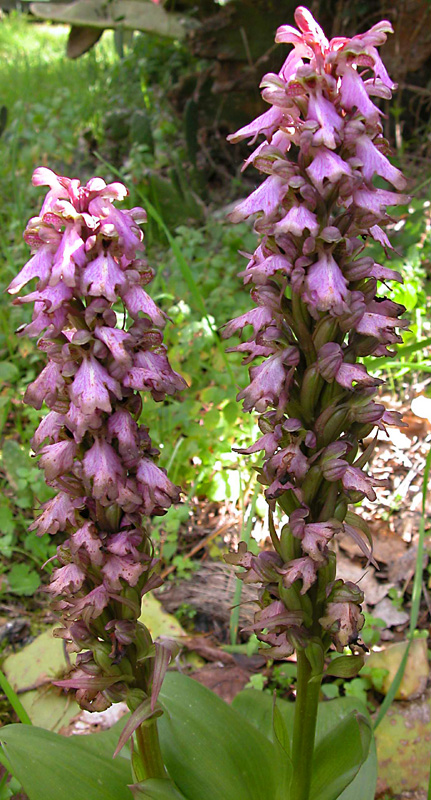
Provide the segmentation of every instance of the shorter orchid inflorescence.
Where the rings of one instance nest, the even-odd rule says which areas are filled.
[[[147,627],[139,621],[142,595],[161,583],[148,530],[148,518],[165,513],[179,498],[179,490],[157,464],[158,450],[153,447],[147,428],[138,422],[142,411],[141,391],[148,391],[157,402],[185,387],[185,382],[169,365],[162,332],[166,317],[143,288],[155,274],[141,255],[144,237],[139,226],[147,218],[143,209],[118,210],[113,203],[126,197],[127,191],[121,183],[106,184],[101,178],[92,178],[85,186],[40,167],[33,174],[33,184],[50,186],[38,217],[30,219],[24,235],[34,254],[7,289],[15,295],[32,279],[37,278],[36,290],[15,299],[14,303],[34,303],[33,319],[19,333],[39,337],[38,346],[47,356],[47,364],[26,392],[25,401],[40,410],[44,403],[49,409],[33,436],[32,445],[49,485],[57,491],[31,527],[40,535],[62,533],[66,536],[57,549],[56,565],[48,588],[62,621],[55,634],[65,640],[69,652],[78,654],[71,674],[57,685],[76,690],[76,698],[84,709],[104,710],[113,702],[126,700],[140,722],[156,712],[157,697],[170,655],[169,644],[153,643]]]
[[[234,223],[257,213],[255,228],[262,238],[242,274],[256,307],[226,325],[224,332],[227,337],[252,325],[253,336],[232,349],[246,354],[245,364],[259,359],[258,365],[250,366],[250,384],[239,393],[245,411],[257,410],[262,437],[243,453],[265,452],[259,475],[269,506],[273,550],[254,556],[243,543],[231,560],[244,568],[243,581],[260,584],[260,607],[252,629],[264,644],[264,653],[273,658],[287,658],[296,650],[307,653],[312,669],[323,672],[323,656],[332,642],[339,651],[356,641],[364,621],[360,606],[363,594],[359,586],[336,578],[333,539],[339,531],[352,536],[372,561],[369,527],[348,505],[376,497],[374,487],[382,482],[364,470],[373,452],[375,437],[364,443],[375,429],[401,423],[401,417],[374,400],[380,381],[368,373],[361,357],[392,355],[391,346],[401,340],[396,328],[405,328],[404,307],[390,299],[388,281],[401,281],[400,274],[378,263],[365,250],[369,238],[388,251],[392,248],[384,227],[390,222],[386,207],[406,202],[408,197],[381,186],[382,178],[398,191],[406,188],[403,174],[388,161],[389,145],[382,135],[381,112],[372,97],[389,99],[394,88],[376,48],[384,43],[392,25],[382,21],[358,36],[328,40],[307,9],[298,7],[295,17],[299,30],[286,25],[279,28],[275,41],[294,45],[279,73],[264,76],[262,96],[271,109],[230,137],[230,141],[265,139],[247,160],[268,177],[230,214]],[[277,502],[289,520],[277,534],[273,514]]]

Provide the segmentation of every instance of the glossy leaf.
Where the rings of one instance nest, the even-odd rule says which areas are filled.
[[[344,697],[319,704],[319,711],[317,724],[316,739],[317,743],[333,729],[335,725],[354,710],[358,711],[370,721],[366,707],[359,699],[352,697]],[[366,760],[353,780],[336,800],[374,800],[377,780],[377,758],[374,738],[372,738],[368,755]]]
[[[274,742],[273,707],[273,699],[271,695],[265,692],[260,692],[253,689],[245,689],[238,694],[234,699],[231,706],[236,710],[270,740]],[[278,709],[286,725],[287,730],[291,736],[293,728],[294,712],[294,703],[287,702],[277,698],[276,703]]]
[[[353,711],[325,736],[317,745],[314,753],[312,781],[310,795],[316,800],[337,800],[342,792],[355,778],[368,755],[372,734],[371,724],[366,717],[357,712]]]
[[[364,664],[364,657],[361,655],[352,655],[350,656],[340,656],[331,661],[324,673],[327,676],[333,676],[347,678],[356,676]]]
[[[232,703],[233,707],[272,741],[274,737],[272,719],[272,710],[273,702],[272,698],[268,693],[251,690],[244,690],[237,695]],[[345,697],[320,703],[319,708],[316,733],[316,746],[351,712],[356,710],[369,719],[365,706],[357,699],[353,697]],[[350,784],[342,792],[337,800],[374,800],[377,777],[377,760],[375,744],[372,740],[367,758]],[[277,706],[285,722],[290,735],[292,735],[294,714],[294,704],[277,698]]]
[[[186,800],[185,796],[180,792],[170,780],[154,779],[150,779],[130,787],[134,800]]]
[[[189,800],[201,800],[206,797],[216,800],[261,800],[266,797],[276,800],[285,782],[289,761],[280,758],[279,750],[259,731],[240,714],[214,694],[197,682],[178,673],[167,673],[159,698],[166,711],[159,721],[159,731],[164,760],[171,778]],[[270,722],[272,727],[272,708]]]
[[[130,762],[122,758],[112,761],[112,737],[99,734],[88,736],[64,737],[34,726],[22,725],[5,726],[0,732],[0,738],[14,775],[21,783],[30,800],[59,800],[59,787],[64,787],[69,800],[130,800],[130,792],[127,786],[131,780]]]

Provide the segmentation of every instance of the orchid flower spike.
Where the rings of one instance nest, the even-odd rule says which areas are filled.
[[[366,240],[378,242],[386,253],[392,249],[386,230],[391,218],[387,208],[408,202],[405,177],[389,160],[390,148],[383,135],[379,98],[390,99],[394,86],[377,51],[393,28],[384,20],[358,36],[328,40],[308,9],[299,6],[294,16],[298,29],[286,24],[277,30],[276,41],[292,46],[279,72],[262,77],[262,96],[270,108],[255,120],[227,138],[232,142],[260,140],[244,166],[254,165],[266,178],[230,215],[234,223],[254,215],[259,244],[241,274],[256,307],[224,326],[225,337],[253,328],[250,337],[232,349],[246,354],[245,363],[250,363],[250,382],[238,395],[246,412],[257,411],[262,435],[245,453],[265,452],[259,475],[269,507],[271,536],[275,552],[253,556],[244,549],[229,558],[246,569],[241,578],[261,585],[260,606],[253,629],[263,643],[263,653],[273,658],[288,658],[295,648],[304,651],[319,630],[324,653],[331,643],[339,650],[356,640],[364,620],[359,608],[363,593],[335,582],[334,536],[343,533],[353,537],[369,560],[373,560],[368,525],[348,506],[366,497],[373,501],[378,480],[364,470],[373,450],[372,432],[399,421],[375,398],[379,383],[359,361],[360,357],[390,355],[408,321],[400,318],[406,309],[391,299],[388,283],[401,280],[399,273],[379,264],[367,253]],[[278,534],[272,521],[276,503],[289,519]]]

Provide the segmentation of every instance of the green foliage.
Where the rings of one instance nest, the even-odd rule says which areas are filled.
[[[30,456],[28,445],[27,450],[14,439],[8,438],[3,441],[0,462],[0,485],[2,492],[0,503],[0,552],[2,556],[0,593],[32,596],[40,584],[39,570],[42,564],[52,554],[52,546],[48,538],[39,539],[27,529],[33,518],[33,510],[38,504],[47,500],[53,494],[45,484],[43,476]],[[23,437],[31,435],[26,426],[23,429]],[[16,558],[25,557],[25,562],[17,563]],[[21,416],[18,412],[17,419]]]
[[[168,673],[160,696],[166,713],[159,720],[161,746],[171,781],[147,781],[131,789],[135,798],[202,800],[204,796],[234,800],[270,797],[276,800],[288,800],[290,773],[290,744],[294,704],[278,701],[275,710],[272,697],[268,694],[247,690],[239,694],[231,707],[200,684],[178,673]],[[110,731],[88,737],[64,737],[30,726],[14,725],[1,729],[0,738],[14,775],[22,785],[30,800],[56,800],[59,785],[67,783],[70,800],[86,797],[90,800],[126,800],[130,778],[130,762],[121,756],[114,761],[111,756],[123,722]],[[376,775],[375,749],[370,746],[371,729],[366,712],[356,700],[346,699],[320,705],[317,730],[317,746],[313,769],[313,797],[317,800],[350,800],[354,797],[369,800],[373,799]]]
[[[283,784],[287,765],[280,760],[273,745],[264,735],[232,708],[207,689],[191,679],[177,673],[168,673],[162,688],[160,700],[167,712],[160,718],[159,727],[162,751],[170,776],[182,793],[190,800],[200,800],[207,796],[215,800],[260,800],[264,797],[279,798],[279,786]]]
[[[60,786],[67,787],[68,800],[81,800],[82,796],[89,800],[128,800],[130,794],[127,785],[130,781],[130,763],[122,757],[112,760],[112,735],[100,734],[88,737],[64,737],[33,726],[23,725],[11,725],[1,729],[0,739],[15,776],[23,786],[29,800],[57,800]]]
[[[367,645],[370,649],[375,645],[379,643],[381,636],[380,631],[386,627],[386,623],[381,618],[373,617],[370,613],[364,612],[365,623],[361,633],[361,637],[365,645]]]
[[[296,663],[292,662],[281,662],[283,663],[274,664],[271,677],[270,688],[273,688],[282,696],[290,692],[294,689],[296,681],[297,671]]]
[[[236,354],[225,355],[218,327],[249,307],[249,299],[236,275],[244,262],[237,251],[253,251],[255,238],[249,224],[234,226],[213,214],[207,174],[200,165],[196,107],[190,98],[181,124],[166,99],[172,88],[189,71],[203,68],[184,44],[151,36],[136,36],[122,59],[116,57],[111,34],[105,35],[90,53],[75,61],[66,61],[64,54],[68,28],[31,25],[20,15],[12,14],[0,22],[0,105],[7,107],[7,123],[0,140],[0,230],[0,287],[2,291],[29,255],[21,236],[26,221],[38,208],[42,192],[29,184],[33,167],[44,163],[60,173],[78,175],[82,181],[97,173],[116,181],[119,173],[131,189],[130,206],[149,202],[155,210],[145,227],[148,259],[157,272],[152,295],[173,321],[167,325],[166,337],[174,368],[183,373],[191,387],[182,399],[157,404],[146,397],[143,414],[154,440],[161,448],[161,466],[168,467],[171,479],[182,484],[187,495],[238,503],[242,485],[249,481],[249,468],[231,447],[247,447],[257,433],[252,416],[243,414],[234,397],[247,380],[247,371]],[[0,432],[7,455],[0,464],[0,554],[2,558],[0,593],[34,593],[37,569],[53,552],[53,543],[28,533],[28,525],[39,502],[47,498],[43,480],[30,456],[29,441],[40,414],[20,403],[26,385],[37,375],[42,362],[35,346],[26,339],[18,340],[13,331],[28,318],[29,308],[11,305],[10,298],[0,293]],[[391,234],[398,253],[391,255],[390,265],[404,273],[406,282],[391,290],[391,298],[406,304],[411,327],[394,359],[385,359],[394,383],[410,373],[421,375],[431,369],[428,352],[420,342],[431,340],[429,288],[431,253],[431,206],[426,193],[404,209]],[[162,519],[157,528],[166,562],[175,559],[178,574],[189,574],[193,564],[178,552],[178,532],[188,513],[187,505]],[[375,643],[379,625],[372,623],[364,629],[369,646]],[[19,464],[14,473],[4,470],[10,455]],[[323,692],[335,692],[325,682]]]
[[[370,736],[370,720],[365,706],[354,697],[345,697],[329,702],[320,703],[317,721],[315,758],[313,764],[313,788],[310,795],[313,799],[336,798],[340,800],[374,800],[374,796],[377,776],[377,761],[374,742]],[[274,742],[274,726],[273,697],[267,693],[244,690],[233,701],[233,707],[261,732]],[[277,699],[277,706],[282,716],[288,732],[292,732],[293,726],[294,703]],[[362,760],[356,760],[362,750]]]
[[[382,367],[392,383],[392,389],[396,388],[396,381],[415,372],[423,378],[427,373],[431,373],[431,327],[430,318],[431,302],[430,298],[431,278],[430,268],[431,254],[431,204],[429,198],[429,187],[424,195],[412,198],[408,206],[402,210],[390,236],[396,252],[390,254],[384,263],[403,274],[403,283],[391,285],[390,299],[404,305],[410,322],[409,330],[403,333],[404,344],[395,348],[397,352],[394,358],[364,359],[368,369],[379,374]],[[367,253],[373,255],[377,260],[381,259],[381,249],[376,245],[368,244]],[[388,289],[382,284],[378,292],[382,296],[388,296]]]
[[[361,677],[357,677],[349,681],[344,684],[344,691],[346,696],[356,698],[366,705],[367,703],[367,693],[371,686],[370,682],[367,678]]]
[[[132,790],[135,800],[185,800],[184,795],[181,794],[171,781],[160,779],[150,779],[134,786]]]

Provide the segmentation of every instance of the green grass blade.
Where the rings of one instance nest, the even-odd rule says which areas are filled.
[[[422,493],[422,505],[421,518],[419,528],[419,536],[415,570],[412,595],[412,600],[408,638],[408,643],[401,662],[392,682],[388,692],[380,708],[374,724],[374,729],[376,729],[386,714],[393,701],[401,683],[405,670],[411,644],[416,627],[419,613],[422,591],[423,569],[424,540],[425,534],[426,505],[428,481],[431,468],[431,448],[426,459],[423,482]]]
[[[31,725],[32,723],[28,715],[15,691],[13,689],[3,672],[0,669],[0,687],[3,691],[22,724]]]
[[[365,358],[364,362],[370,370],[374,370],[387,367],[389,365],[399,364],[403,366],[404,364],[401,359],[414,353],[423,350],[431,345],[431,337],[429,337],[415,342],[409,345],[403,345],[397,348],[397,359],[392,359],[388,361],[386,356],[378,358]]]
[[[239,621],[241,597],[242,595],[243,581],[237,577],[229,626],[231,645],[235,645],[237,640]],[[256,482],[250,506],[250,512],[245,526],[241,534],[241,540],[245,542],[248,545],[249,544],[257,500],[260,488],[260,484]]]
[[[385,368],[394,369],[406,369],[409,371],[427,372],[431,372],[431,362],[423,362],[401,361],[394,361],[388,362],[385,366]]]

